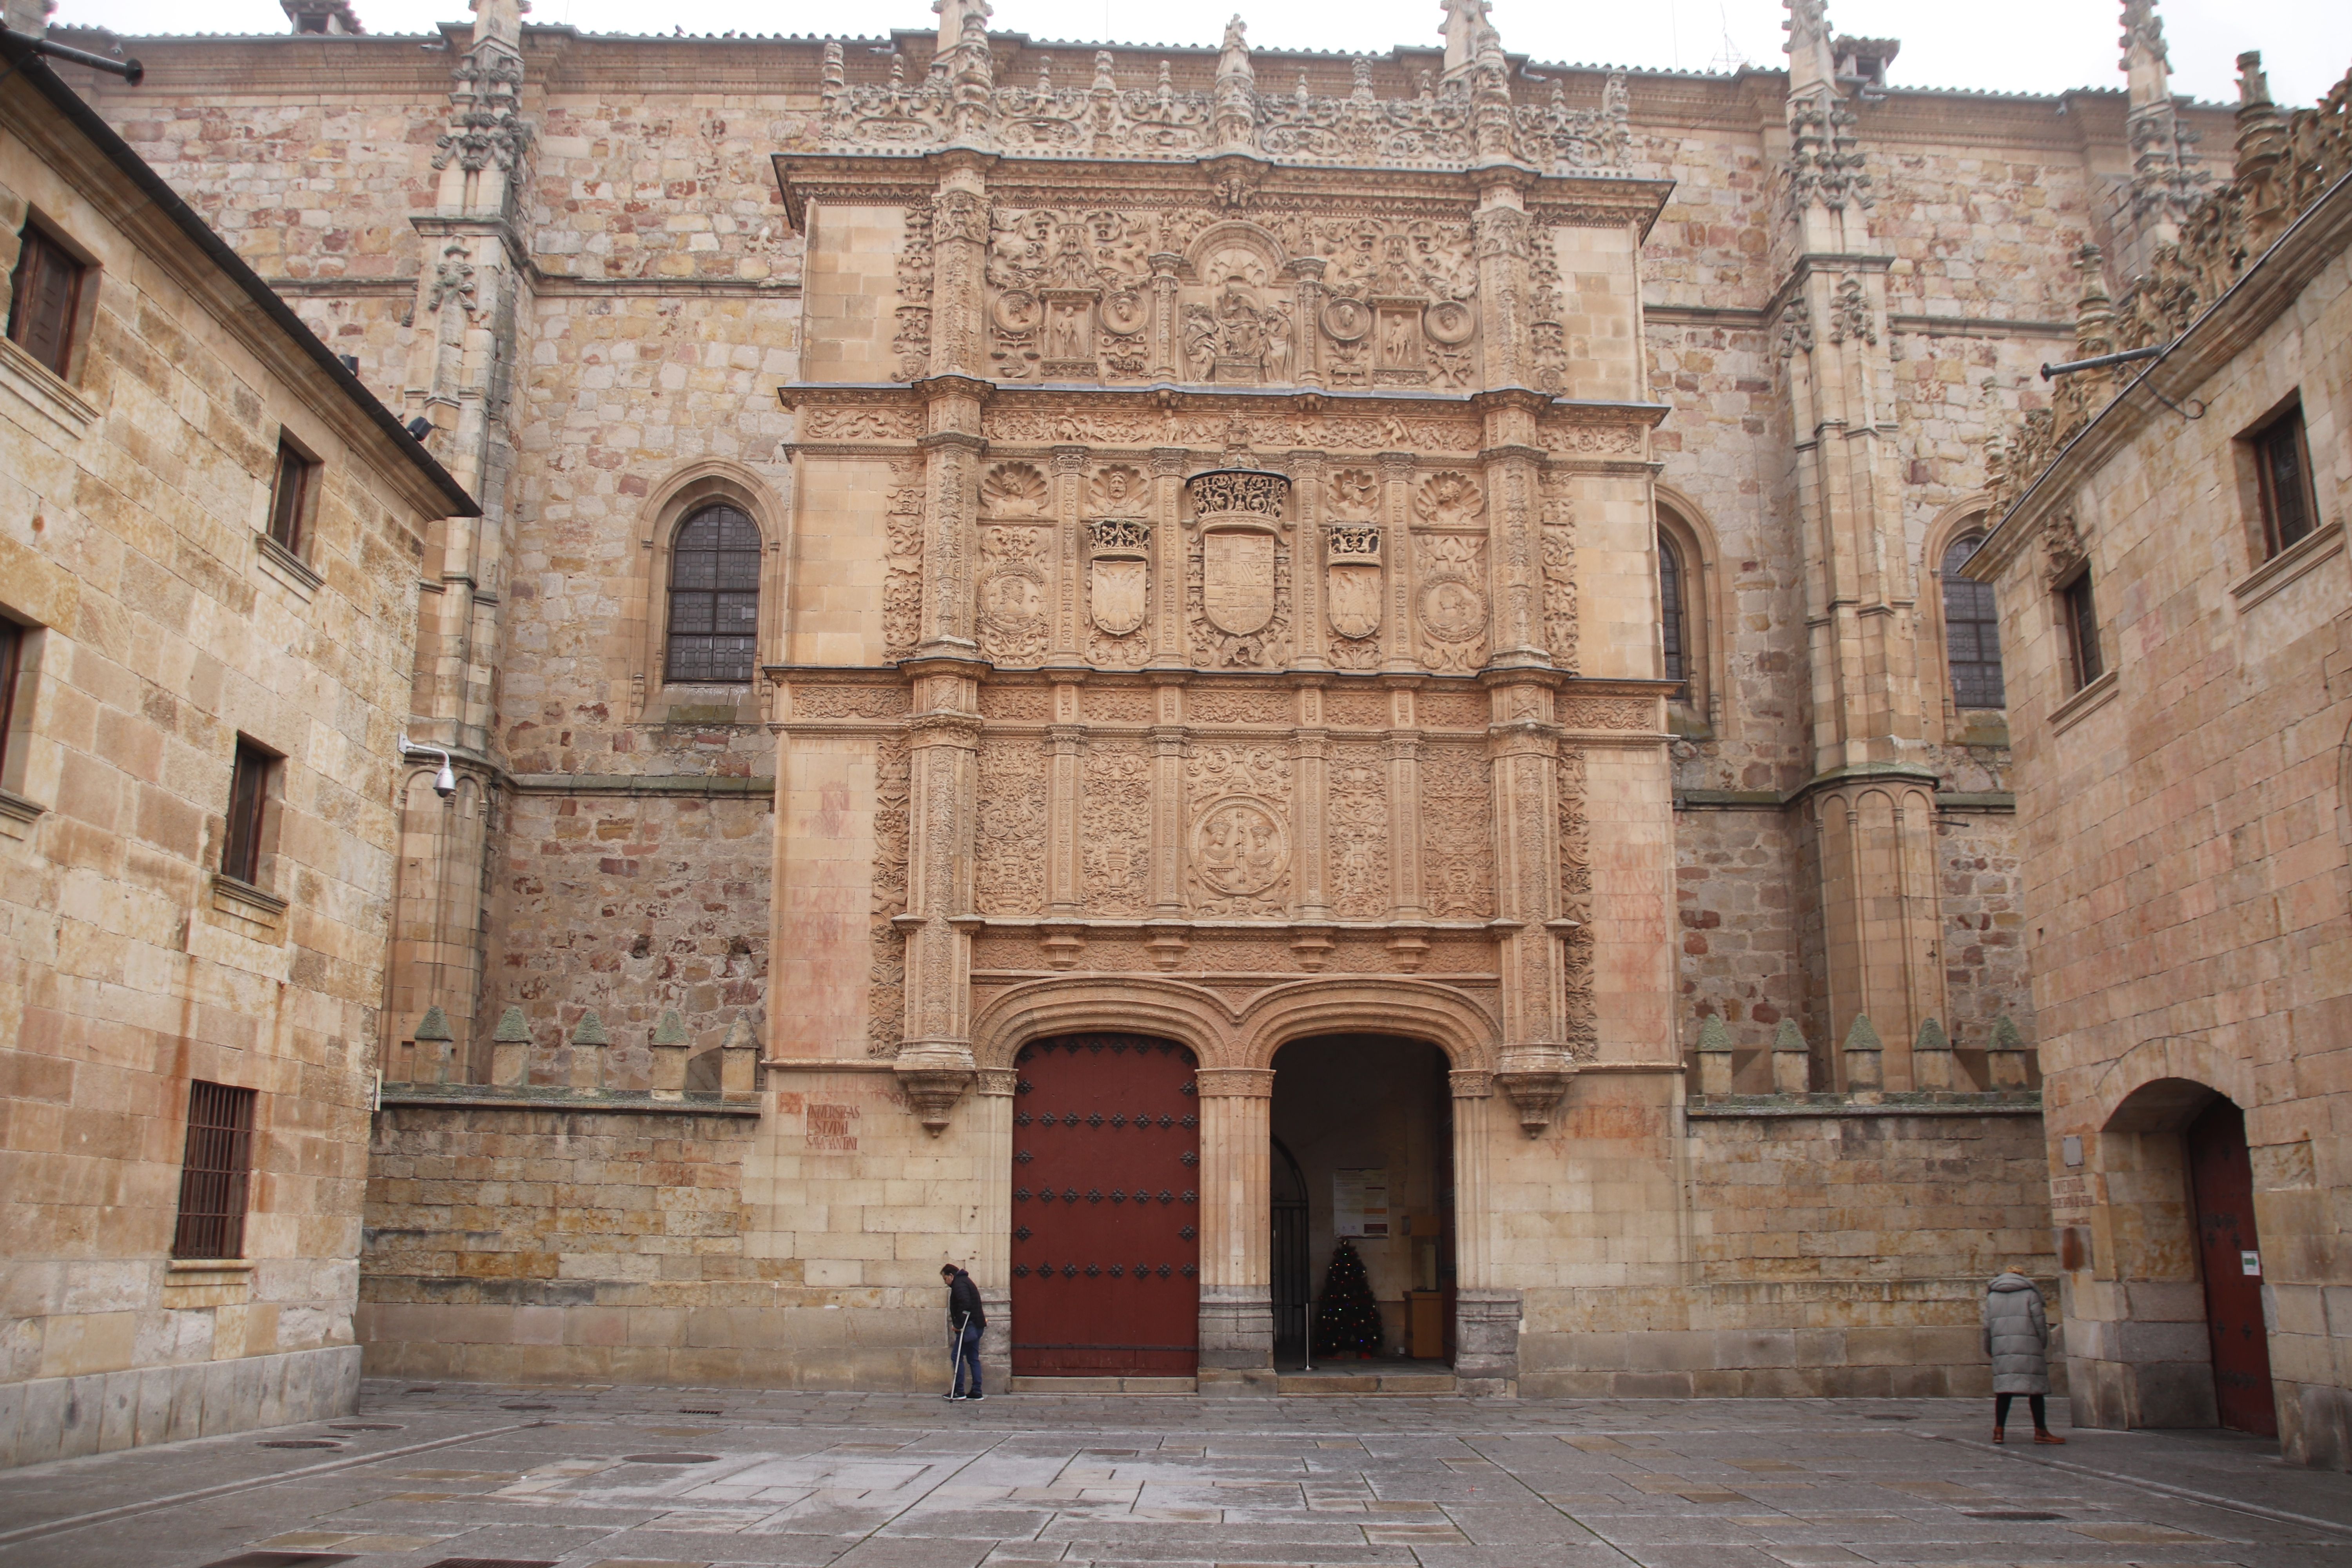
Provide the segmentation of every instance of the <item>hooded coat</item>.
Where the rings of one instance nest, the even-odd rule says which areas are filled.
[[[2022,1276],[2011,1270],[1995,1278],[1988,1285],[1981,1310],[1985,1347],[1991,1361],[1994,1394],[2046,1394],[2050,1392],[2047,1354],[2050,1331],[2044,1300],[2037,1288]]]

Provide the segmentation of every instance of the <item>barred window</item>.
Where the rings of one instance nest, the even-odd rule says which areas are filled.
[[[1678,549],[1663,531],[1657,537],[1662,626],[1665,679],[1680,682],[1688,681],[1686,607],[1684,567]]]
[[[681,683],[750,683],[754,673],[761,542],[758,528],[742,510],[719,503],[698,510],[683,523],[676,535],[670,562],[667,679]]]
[[[1944,555],[1940,572],[1948,666],[1957,709],[2000,709],[2006,706],[1995,595],[1991,585],[1962,577],[1961,570],[1985,541],[1984,533],[1970,533],[1953,542]]]
[[[191,1083],[185,1149],[173,1256],[178,1258],[232,1258],[243,1256],[243,1235],[248,1195],[256,1091],[198,1080]]]

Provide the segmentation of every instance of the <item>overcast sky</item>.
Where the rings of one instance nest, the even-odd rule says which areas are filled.
[[[2077,86],[2120,87],[2118,5],[2104,0],[1830,0],[1836,30],[1903,40],[1889,79],[1905,86],[2053,92]],[[1637,5],[1585,0],[1493,0],[1492,14],[1508,49],[1549,61],[1605,63],[1655,68],[1717,69],[1781,62],[1780,0],[1644,0]],[[2345,0],[2162,0],[2177,91],[2234,103],[2234,57],[2243,49],[2261,48],[2280,101],[2310,104],[2352,68],[2352,4]],[[925,0],[869,0],[850,8],[806,0],[536,0],[531,19],[615,33],[653,31],[873,34],[936,26]],[[1436,0],[1239,0],[1257,47],[1374,52],[1434,39],[1440,16]],[[1219,0],[1139,5],[1133,0],[997,0],[992,28],[1047,39],[1213,45],[1227,16]],[[60,0],[58,21],[102,25],[122,32],[284,32],[288,26],[277,0]],[[354,0],[370,32],[420,32],[466,15],[462,0]]]

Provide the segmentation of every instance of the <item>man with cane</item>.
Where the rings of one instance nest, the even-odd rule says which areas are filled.
[[[950,1291],[948,1312],[950,1332],[951,1365],[951,1389],[945,1398],[950,1401],[982,1399],[979,1346],[987,1322],[979,1293],[968,1272],[951,1264],[945,1264],[940,1272]],[[965,1392],[967,1369],[969,1375],[969,1394]]]

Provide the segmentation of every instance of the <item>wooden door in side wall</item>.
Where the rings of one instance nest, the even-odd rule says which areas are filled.
[[[1022,1376],[1192,1376],[1198,1369],[1199,1111],[1192,1054],[1172,1043],[1141,1037],[1101,1034],[1033,1041],[1016,1057],[1012,1239],[1013,1373]]]
[[[2242,1110],[2222,1098],[2207,1109],[2187,1130],[2186,1142],[2218,1407],[2223,1426],[2273,1437],[2277,1431],[2262,1290],[2261,1255],[2252,1204],[2251,1168]]]

